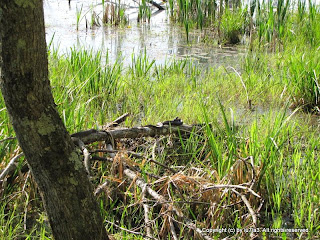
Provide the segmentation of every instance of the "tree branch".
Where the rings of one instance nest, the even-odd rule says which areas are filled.
[[[12,158],[5,169],[1,172],[0,177],[0,181],[4,179],[7,174],[9,174],[16,169],[17,165],[16,167],[16,161],[25,154],[21,153],[20,154]]]
[[[190,133],[193,131],[202,129],[203,125],[183,125],[178,126],[172,125],[165,125],[159,126],[149,125],[140,127],[126,128],[120,128],[109,130],[97,131],[99,130],[92,129],[75,133],[70,136],[80,138],[85,144],[87,144],[99,141],[106,141],[106,143],[111,143],[111,139],[133,138],[146,137],[152,137],[161,135],[165,135],[181,133]]]

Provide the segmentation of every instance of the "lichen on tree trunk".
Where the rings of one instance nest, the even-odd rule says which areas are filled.
[[[54,238],[59,239],[109,239],[96,201],[93,196],[93,190],[85,171],[81,158],[55,107],[48,77],[48,66],[42,1],[28,0],[0,0],[0,84],[5,103],[19,143],[25,155],[33,175],[37,183],[48,215]]]

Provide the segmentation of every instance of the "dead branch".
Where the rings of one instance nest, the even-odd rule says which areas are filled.
[[[204,239],[208,240],[212,240],[212,238],[211,238],[201,231],[201,229],[197,228],[195,224],[189,219],[185,218],[181,210],[171,204],[167,203],[168,202],[165,197],[159,194],[150,187],[142,179],[137,177],[137,176],[134,172],[129,169],[124,169],[124,174],[131,179],[136,179],[136,183],[141,189],[146,188],[147,192],[155,199],[157,200],[159,204],[163,204],[167,209],[172,209],[174,213],[175,212],[178,217],[185,220],[187,224],[185,224],[188,228],[192,229],[201,235]]]
[[[7,141],[16,139],[16,137],[7,137],[7,138],[0,140],[0,143]]]
[[[246,197],[246,196],[233,189],[231,190],[241,197],[242,201],[244,202],[247,207],[250,214],[252,218],[253,224],[253,228],[256,228],[257,226],[257,217],[249,202]],[[251,238],[254,238],[254,232],[251,232],[250,234]]]
[[[165,10],[165,8],[161,6],[161,5],[157,3],[152,0],[149,0],[148,2],[157,8],[159,9],[157,10]]]
[[[170,230],[174,240],[178,240],[178,239],[175,229],[172,218],[170,215],[169,218]]]
[[[96,153],[100,152],[111,153],[127,153],[129,157],[130,156],[131,156],[135,158],[144,158],[144,156],[143,155],[132,151],[126,150],[115,150],[101,149],[97,149],[89,152],[92,153]]]
[[[234,188],[243,189],[248,191],[255,196],[259,198],[261,198],[261,196],[260,196],[256,193],[250,188],[244,186],[238,185],[232,185],[217,184],[213,185],[207,186],[203,188],[203,192],[211,190],[215,188],[229,188],[233,190]]]
[[[0,177],[0,181],[4,179],[7,174],[9,174],[16,169],[17,166],[16,163],[17,160],[25,154],[21,153],[20,154],[12,158],[5,169],[1,172]]]
[[[246,197],[246,196],[233,189],[231,190],[241,197],[242,201],[244,202],[248,209],[250,214],[251,214],[252,218],[252,220],[255,228],[257,225],[257,218],[255,213]]]
[[[73,138],[73,142],[82,150],[84,158],[84,165],[88,174],[89,177],[90,175],[90,171],[91,167],[90,162],[90,157],[91,159],[90,153],[83,142],[78,138]]]
[[[146,196],[146,188],[143,188],[142,191],[142,203],[144,211],[144,217],[146,229],[146,236],[150,238],[152,238],[152,230],[150,226],[149,215],[149,205],[145,202]]]
[[[181,133],[191,133],[192,131],[201,130],[202,126],[200,125],[183,125],[178,126],[172,125],[165,125],[159,126],[149,125],[141,127],[125,128],[120,128],[108,130],[99,131],[99,130],[92,129],[75,133],[70,136],[73,138],[78,138],[86,144],[88,144],[99,141],[106,141],[106,143],[111,143],[111,139],[135,138],[144,137],[152,137],[161,135],[165,135]]]
[[[241,158],[240,156],[240,160],[244,162],[244,164],[249,165],[252,171],[252,177],[250,185],[250,187],[248,188],[252,189],[252,188],[255,183],[256,175],[254,167],[254,163],[253,156],[250,156],[246,158]],[[247,161],[250,160],[250,162]]]
[[[103,126],[102,125],[102,129],[106,129],[114,127],[116,127],[123,122],[124,122],[129,115],[130,114],[126,113],[122,115],[116,119],[114,121]]]
[[[107,185],[110,183],[106,180],[103,184],[99,185],[94,192],[95,197],[96,196],[100,194],[107,186]]]
[[[148,0],[148,2],[157,8],[159,9],[157,10],[161,10],[159,11],[164,10],[166,9],[159,4],[151,0]],[[139,5],[141,4],[137,1],[135,0],[134,0],[132,1],[136,3]]]

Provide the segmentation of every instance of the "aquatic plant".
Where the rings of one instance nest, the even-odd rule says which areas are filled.
[[[141,21],[146,22],[146,21],[150,22],[151,14],[151,10],[149,6],[147,4],[146,0],[141,0],[141,2],[139,4],[139,8],[137,21],[139,22]]]
[[[83,7],[83,6],[82,4],[80,10],[77,5],[76,8],[76,28],[77,32],[79,30],[79,26],[81,18],[82,11]]]
[[[102,20],[103,24],[119,25],[121,24],[126,25],[128,22],[128,18],[125,12],[125,7],[121,4],[121,0],[119,0],[118,3],[107,3],[104,8]]]
[[[287,81],[292,98],[293,106],[300,106],[307,111],[314,111],[320,113],[320,87],[319,83],[320,73],[320,59],[319,50],[315,50],[317,51],[303,53],[299,52],[295,52],[291,53],[291,56],[288,61],[288,72]]]
[[[134,54],[132,54],[132,58],[130,70],[132,77],[138,79],[143,77],[147,77],[147,75],[151,69],[155,62],[155,60],[152,60],[150,63],[148,56],[147,58],[147,53],[145,48],[144,51],[143,51],[137,56]]]
[[[306,1],[302,0],[298,0],[297,5],[298,13],[299,21],[302,22],[302,20],[303,20],[306,13]]]
[[[236,44],[240,42],[240,39],[245,32],[245,29],[249,23],[247,15],[247,9],[241,10],[242,9],[237,9],[233,10],[225,9],[225,10],[221,17],[219,26],[220,28],[220,32],[221,42],[229,43],[232,44]]]

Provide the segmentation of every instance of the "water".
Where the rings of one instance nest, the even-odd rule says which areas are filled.
[[[225,67],[230,66],[239,69],[239,60],[245,53],[244,49],[229,47],[217,47],[209,46],[202,41],[202,33],[197,30],[190,32],[190,40],[191,44],[186,42],[186,34],[183,28],[176,25],[170,24],[166,11],[158,11],[153,7],[151,21],[152,22],[148,23],[137,24],[137,20],[138,5],[133,1],[128,1],[126,13],[129,19],[129,25],[122,27],[109,26],[97,27],[90,27],[91,17],[94,12],[101,20],[102,16],[102,2],[81,0],[77,1],[71,1],[70,6],[67,0],[45,0],[44,5],[46,28],[46,37],[48,44],[52,39],[52,44],[55,48],[59,48],[59,53],[66,53],[73,47],[80,49],[89,49],[98,50],[105,54],[108,52],[110,61],[115,61],[120,53],[124,59],[124,64],[130,64],[132,54],[138,54],[145,49],[150,59],[155,59],[157,64],[162,64],[173,57],[177,59],[186,58],[190,58],[201,64],[218,67],[222,65]],[[77,32],[77,11],[79,12],[82,7],[82,18],[79,24],[79,29]]]

